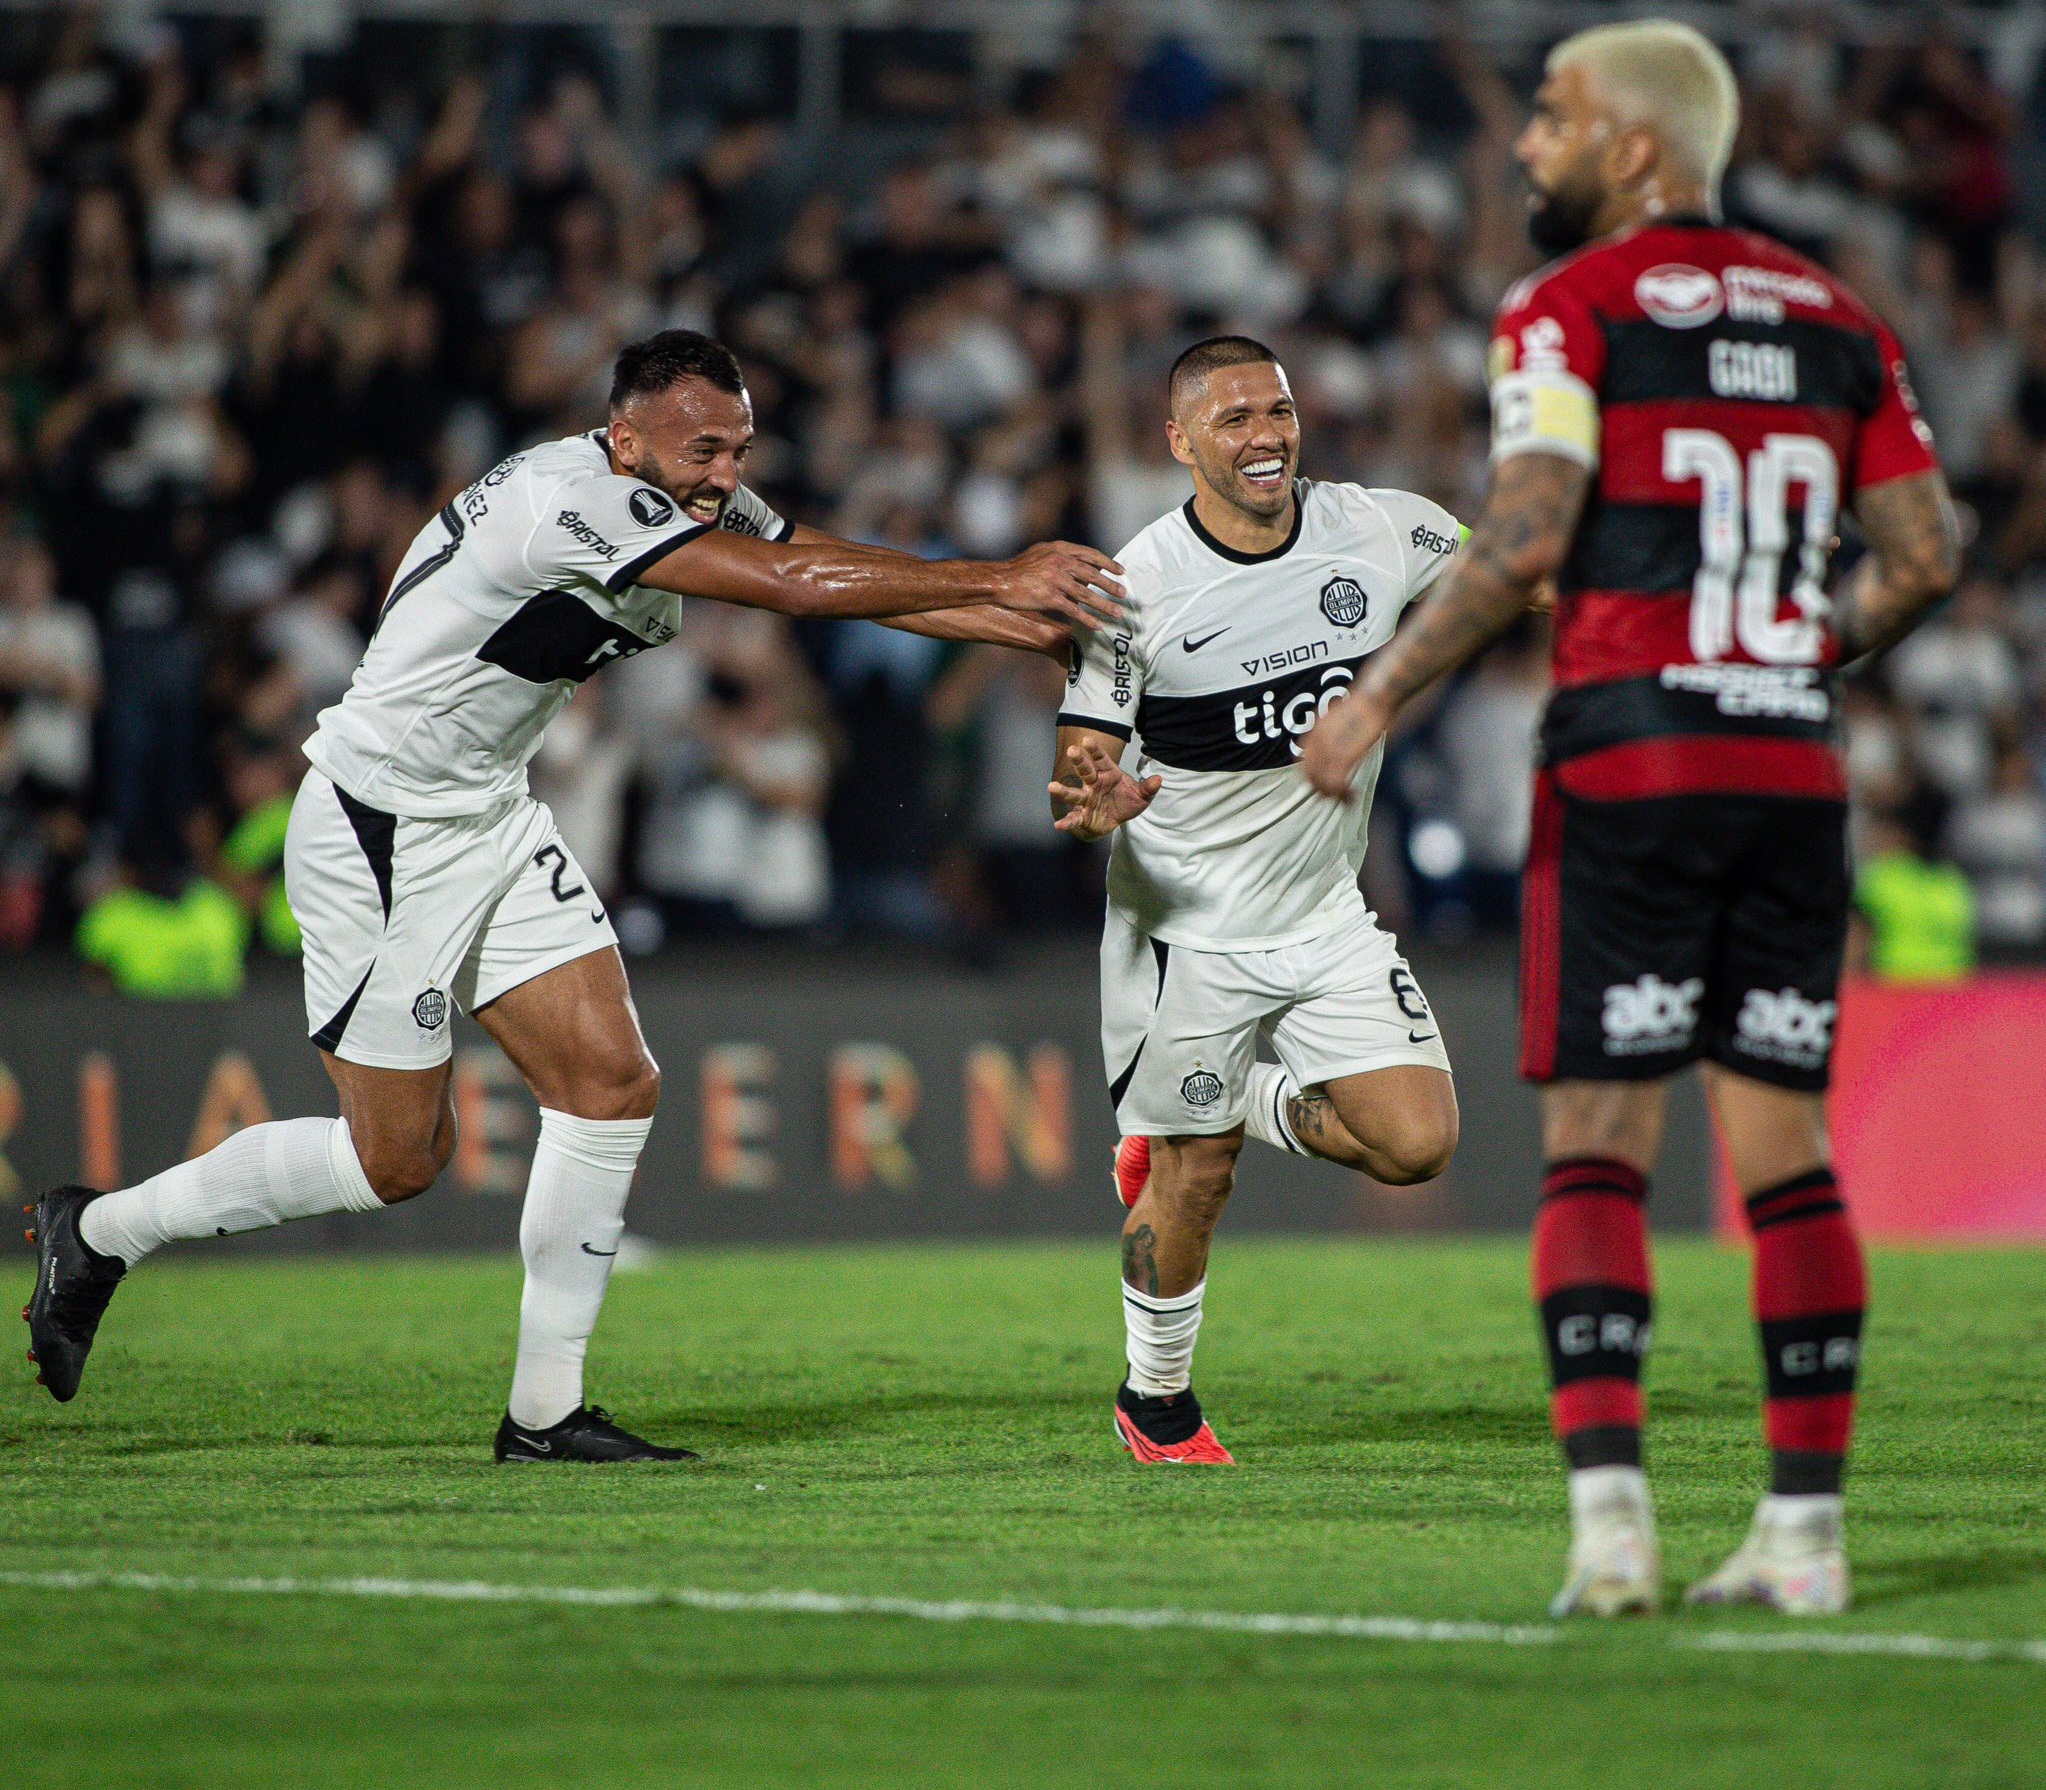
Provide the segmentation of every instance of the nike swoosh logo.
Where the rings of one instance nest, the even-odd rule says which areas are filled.
[[[553,1452],[551,1442],[544,1442],[529,1433],[520,1438],[524,1445],[536,1452],[549,1455]]]
[[[590,917],[594,923],[602,923],[606,917],[603,910],[599,909],[591,913]]]
[[[1439,1035],[1432,1032],[1425,1033],[1410,1031],[1408,1035],[1410,1043],[1417,1043],[1431,1040]]]
[[[1189,653],[1198,651],[1225,633],[1231,630],[1226,626],[1198,640],[1189,637],[1182,641],[1183,649]]]
[[[595,1257],[615,1257],[619,1252],[615,1250],[611,1251],[596,1251],[585,1241],[581,1246],[582,1252]]]

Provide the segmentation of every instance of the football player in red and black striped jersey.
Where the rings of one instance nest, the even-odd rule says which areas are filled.
[[[1754,1301],[1764,1349],[1772,1483],[1746,1544],[1692,1596],[1822,1614],[1848,1602],[1840,1497],[1865,1299],[1863,1261],[1832,1173],[1824,1109],[1849,891],[1835,703],[1838,669],[1899,639],[1954,581],[1957,551],[1951,504],[1894,335],[1829,272],[1772,241],[1718,222],[1717,187],[1738,118],[1733,78],[1719,52],[1689,28],[1648,20],[1585,31],[1556,48],[1517,153],[1529,177],[1534,240],[1563,255],[1506,295],[1491,346],[1494,470],[1490,492],[1455,572],[1308,737],[1302,768],[1332,798],[1408,698],[1482,649],[1555,579],[1555,690],[1545,718],[1530,859],[1523,887],[1522,1071],[1543,1086],[1545,1171],[1532,1270],[1554,1380],[1553,1417],[1572,1471],[1573,1551],[1557,1614],[1653,1608],[1660,1574],[1639,1438],[1651,1291],[1644,1208],[1672,1072],[1699,1061],[1755,1234]],[[1834,590],[1826,582],[1842,513],[1856,519],[1867,550]]]

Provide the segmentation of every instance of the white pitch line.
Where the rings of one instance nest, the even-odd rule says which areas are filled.
[[[329,1596],[463,1602],[522,1602],[591,1607],[682,1607],[715,1612],[898,1617],[940,1622],[995,1622],[1149,1630],[1174,1629],[1433,1643],[1478,1643],[1511,1646],[1544,1645],[1561,1638],[1554,1627],[1401,1618],[1251,1613],[1164,1608],[1142,1609],[1092,1608],[1021,1602],[943,1601],[802,1591],[737,1592],[690,1588],[549,1586],[361,1577],[332,1579],[187,1577],[144,1573],[0,1572],[0,1586],[52,1590],[109,1589],[193,1594]]]
[[[0,1571],[0,1587],[60,1591],[119,1590],[170,1594],[304,1596],[480,1603],[531,1603],[595,1608],[678,1607],[712,1612],[894,1617],[937,1622],[983,1622],[1145,1630],[1177,1630],[1435,1644],[1542,1646],[1563,1642],[1569,1632],[1559,1626],[1334,1615],[1238,1612],[1172,1608],[1093,1608],[1011,1601],[932,1600],[795,1590],[750,1592],[690,1588],[557,1586],[386,1578],[199,1577],[134,1572]],[[1669,1634],[1665,1644],[1675,1649],[1721,1653],[1795,1653],[1958,1662],[2017,1661],[2046,1665],[2046,1641],[1985,1641],[1903,1633],[1717,1631]]]

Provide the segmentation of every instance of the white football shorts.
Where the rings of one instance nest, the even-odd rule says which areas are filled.
[[[452,1008],[472,1011],[554,967],[616,943],[616,935],[597,893],[561,839],[547,806],[523,795],[478,815],[433,819],[396,816],[368,807],[314,769],[304,779],[291,814],[284,859],[287,895],[302,932],[308,1027],[314,1044],[349,1062],[393,1069],[428,1069],[450,1060]]]
[[[1156,1136],[1213,1135],[1229,1131],[1245,1120],[1249,1078],[1261,1036],[1302,1088],[1398,1064],[1450,1068],[1435,1017],[1393,938],[1367,918],[1312,940],[1272,950],[1220,953],[1171,946],[1140,931],[1110,905],[1101,950],[1103,1060],[1122,1135]]]

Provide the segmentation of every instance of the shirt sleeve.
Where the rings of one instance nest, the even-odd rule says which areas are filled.
[[[680,546],[706,531],[709,525],[690,520],[673,498],[646,482],[622,475],[605,472],[565,480],[548,491],[525,546],[525,569],[544,587],[590,582],[615,595],[629,588],[646,570]]]
[[[1124,621],[1098,631],[1077,629],[1070,651],[1067,687],[1057,719],[1058,725],[1088,727],[1127,741],[1132,736],[1143,687],[1143,661],[1140,638],[1146,580],[1143,566],[1126,550],[1120,560],[1125,570]]]
[[[1598,393],[1605,362],[1605,337],[1587,303],[1572,290],[1566,271],[1522,283],[1507,294],[1496,321],[1486,364],[1493,419],[1491,457],[1494,463],[1524,452],[1555,452],[1594,470],[1600,462],[1601,436]]]
[[[727,504],[720,525],[730,531],[778,543],[787,541],[794,533],[795,523],[782,517],[751,489],[742,485]]]
[[[1939,466],[1931,430],[1920,413],[1900,343],[1888,327],[1878,326],[1876,334],[1883,365],[1877,403],[1858,427],[1854,450],[1853,489],[1857,491],[1899,477],[1934,470]]]
[[[1414,601],[1434,584],[1454,558],[1469,533],[1446,508],[1416,493],[1381,488],[1370,493],[1390,522],[1398,538],[1404,569],[1403,606]]]

